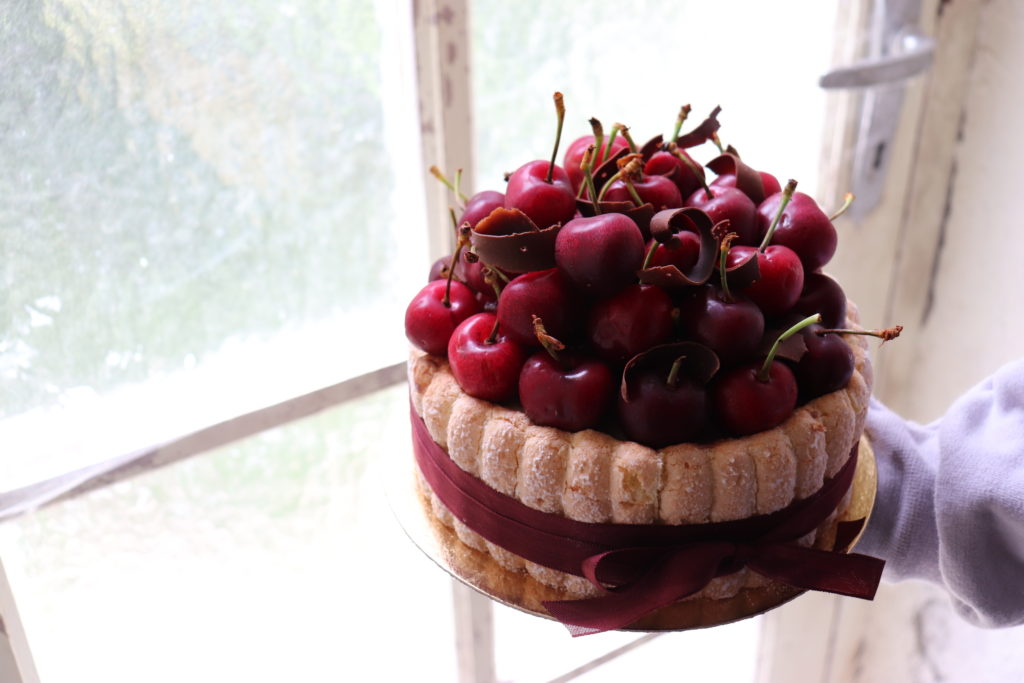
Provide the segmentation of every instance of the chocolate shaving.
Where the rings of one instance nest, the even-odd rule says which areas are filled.
[[[644,269],[637,274],[641,283],[656,285],[667,290],[672,291],[704,284],[709,280],[714,271],[718,257],[718,243],[712,233],[712,221],[703,210],[692,207],[663,210],[654,215],[650,222],[650,231],[653,238],[662,244],[672,247],[677,241],[676,234],[684,229],[697,233],[700,238],[700,247],[697,262],[685,273],[674,265],[657,266]]]
[[[756,204],[760,204],[766,197],[762,178],[759,172],[742,162],[737,155],[730,153],[724,153],[709,162],[705,165],[718,175],[734,174],[736,178],[736,187],[752,200]]]
[[[593,171],[593,177],[594,185],[598,193],[608,180],[619,171],[617,161],[630,153],[629,148],[620,148],[611,157],[604,161],[597,169]]]
[[[807,345],[802,333],[797,333],[784,340],[779,346],[775,358],[787,360],[797,364],[807,351]],[[772,346],[779,337],[789,326],[784,327],[774,327],[766,330],[759,346],[759,353],[762,357],[766,357]],[[812,325],[808,330],[813,329]]]
[[[680,135],[675,141],[678,147],[685,149],[697,146],[709,140],[712,134],[717,132],[722,125],[717,121],[717,116],[721,110],[721,106],[716,106],[709,116],[705,119],[693,130],[687,133]]]
[[[659,134],[647,142],[638,150],[645,162],[649,160],[656,152],[661,150],[665,145],[663,136]]]
[[[628,361],[623,370],[620,391],[622,397],[627,403],[630,399],[630,385],[632,377],[645,370],[664,370],[666,378],[673,363],[680,357],[684,357],[679,371],[703,386],[715,375],[720,367],[720,362],[716,354],[709,348],[695,342],[677,342],[653,347],[635,356]]]
[[[560,222],[541,230],[520,210],[498,207],[479,222],[472,232],[470,239],[476,254],[488,265],[513,273],[523,273],[555,267],[554,250],[555,239],[562,226]]]
[[[756,249],[747,259],[736,264],[731,267],[726,269],[726,276],[728,283],[730,289],[734,291],[741,290],[749,286],[758,280],[760,276],[757,254],[759,253]]]

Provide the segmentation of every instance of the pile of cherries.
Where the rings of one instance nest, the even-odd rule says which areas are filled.
[[[561,167],[556,164],[558,140],[551,159],[527,162],[508,177],[505,192],[485,191],[466,199],[461,218],[452,214],[457,236],[456,252],[433,265],[429,282],[408,305],[405,321],[408,339],[423,351],[448,358],[454,376],[466,394],[505,405],[518,403],[534,423],[572,431],[594,428],[654,447],[755,433],[783,423],[799,403],[845,387],[854,369],[854,357],[845,340],[846,298],[838,283],[820,271],[836,252],[837,236],[831,220],[792,180],[783,188],[773,175],[751,169],[718,140],[718,108],[689,133],[679,134],[690,108],[682,108],[668,143],[660,136],[639,147],[620,123],[606,136],[599,122],[591,118],[592,133],[569,144]],[[717,174],[712,183],[686,150],[709,141],[722,152],[706,166]],[[555,93],[559,137],[564,116],[561,94]],[[888,339],[899,333],[896,329],[868,333]],[[460,198],[458,188],[436,172]]]

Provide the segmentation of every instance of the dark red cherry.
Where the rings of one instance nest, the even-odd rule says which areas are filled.
[[[697,175],[693,169],[700,168],[700,164],[696,163],[685,150],[678,150],[690,160],[691,165],[686,164],[669,151],[659,151],[653,154],[645,163],[644,172],[649,175],[659,175],[667,177],[676,185],[680,192],[681,197],[685,198],[690,196],[694,191],[703,186],[703,178]]]
[[[805,273],[803,289],[792,310],[805,316],[817,313],[822,314],[823,326],[827,328],[840,328],[846,325],[847,298],[840,285],[832,278],[820,272]]]
[[[798,396],[797,384],[793,374],[782,362],[772,360],[766,378],[763,382],[758,376],[762,367],[762,362],[745,364],[723,374],[713,383],[712,398],[717,421],[728,432],[737,436],[749,435],[775,427],[787,419],[795,408]]]
[[[775,176],[763,171],[758,172],[761,177],[765,198],[781,191],[781,185]],[[717,177],[711,184],[712,187],[718,186],[725,187],[736,187],[737,178],[734,174],[725,174]]]
[[[578,190],[583,180],[583,172],[580,167],[581,162],[586,151],[590,145],[595,144],[595,135],[585,135],[573,141],[567,148],[563,161],[563,166],[574,190]],[[623,137],[616,137],[612,144],[611,152],[606,158],[605,153],[607,146],[607,137],[604,137],[601,150],[596,150],[596,159],[593,165],[595,170],[609,157],[614,156],[619,150],[628,148],[628,142]]]
[[[634,281],[644,259],[644,242],[640,229],[634,221],[623,214],[608,213],[589,217],[576,217],[562,227],[557,236],[555,244],[555,259],[558,266],[579,289],[593,296],[605,296],[615,292]]]
[[[677,242],[674,246],[659,244],[651,259],[650,266],[657,266],[674,265],[682,272],[688,272],[696,263],[699,257],[700,249],[700,238],[697,233],[687,230],[683,230],[675,235]],[[651,244],[647,244],[649,249]]]
[[[855,367],[854,355],[849,345],[839,334],[816,334],[822,328],[818,325],[813,325],[801,331],[807,350],[793,367],[793,371],[799,390],[800,398],[805,401],[827,394],[847,386]]]
[[[466,203],[465,208],[461,217],[458,221],[458,225],[469,222],[470,227],[475,227],[479,221],[487,216],[496,208],[504,207],[505,196],[503,193],[491,190],[487,190],[476,193]]]
[[[718,287],[710,284],[702,287],[680,300],[679,306],[681,323],[688,337],[708,347],[717,354],[723,366],[732,365],[751,357],[758,351],[765,328],[764,315],[759,307],[741,295],[734,295],[730,298]]]
[[[670,208],[678,208],[682,206],[682,198],[677,187],[671,180],[659,175],[646,175],[638,180],[631,181],[637,193],[644,202],[652,204],[655,211],[659,211]],[[604,199],[608,201],[634,202],[633,198],[623,180],[617,180],[612,183],[605,195]]]
[[[661,288],[651,285],[632,284],[612,297],[597,302],[591,310],[587,328],[591,347],[598,355],[612,362],[625,362],[635,355],[669,339],[673,330],[672,314],[673,304],[671,298]]]
[[[755,245],[759,243],[759,230],[756,220],[757,207],[744,193],[734,187],[710,186],[712,197],[708,198],[703,188],[693,192],[685,202],[685,205],[700,208],[716,223],[726,220],[730,221],[729,231],[737,233],[736,244],[747,245]]]
[[[661,448],[669,445],[693,440],[708,423],[708,402],[705,388],[690,378],[680,377],[671,382],[667,379],[667,373],[652,369],[639,374],[633,379],[628,403],[620,394],[618,401],[618,420],[629,438],[652,448]]]
[[[577,336],[581,318],[581,305],[571,283],[559,269],[553,268],[548,270],[526,273],[518,276],[505,286],[498,301],[497,314],[501,329],[511,340],[525,347],[538,346],[532,318],[536,316],[542,319],[548,333],[559,340],[567,341]]]
[[[537,351],[523,365],[519,378],[519,397],[525,413],[536,424],[571,431],[578,431],[596,426],[609,406],[615,390],[615,380],[608,366],[597,360],[566,352],[560,353],[557,361],[546,351]]]
[[[755,247],[745,246],[732,247],[727,258],[727,267],[732,267],[746,260],[755,254],[758,261],[759,279],[742,290],[743,294],[756,303],[767,316],[779,315],[792,309],[799,297],[803,287],[803,270],[800,260],[794,252],[786,247],[773,244],[760,253]]]
[[[811,197],[802,193],[794,193],[792,198],[783,211],[771,240],[771,244],[786,246],[797,254],[806,272],[816,271],[829,262],[835,252],[838,240],[836,231],[830,220]],[[782,192],[767,197],[757,208],[759,229],[762,235],[766,232],[777,214],[782,200]]]
[[[546,180],[550,165],[549,161],[537,160],[523,165],[513,173],[509,179],[505,194],[505,208],[515,208],[525,213],[541,230],[556,223],[567,223],[576,213],[575,195],[566,172],[559,166],[554,166],[551,183]]]

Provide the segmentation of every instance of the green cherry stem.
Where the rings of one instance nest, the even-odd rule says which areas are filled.
[[[781,345],[781,343],[801,330],[810,325],[820,322],[822,318],[820,314],[815,314],[805,318],[782,333],[771,347],[764,363],[756,375],[756,379],[761,382],[768,382],[771,364]]]
[[[680,370],[681,370],[682,362],[686,359],[686,355],[681,355],[675,359],[671,367],[665,383],[671,388],[678,387]]]
[[[469,200],[466,196],[461,190],[461,184],[463,172],[463,168],[457,168],[455,176],[455,193],[456,195],[464,205]]]
[[[849,329],[838,329],[832,328],[816,330],[816,334],[820,336],[827,334],[836,334],[853,335],[872,336],[881,339],[883,343],[898,338],[903,329],[903,325],[897,325],[893,327],[877,330]]]
[[[581,167],[584,174],[584,185],[586,186],[596,215],[600,215],[601,211],[593,176],[592,169],[595,156],[595,145],[590,145],[585,152],[581,162]]]
[[[679,111],[670,141],[674,142],[679,136],[681,129],[691,110],[691,106],[687,104],[681,107]]]
[[[710,135],[710,139],[717,148],[720,154],[723,154],[727,152],[720,139],[716,132],[712,132]]]
[[[618,127],[622,135],[627,142],[631,153],[634,154],[638,152],[637,146],[632,138],[628,127],[620,123],[614,124]]]
[[[454,185],[440,170],[436,165],[432,165],[429,169],[430,173],[456,195],[457,199],[463,204],[469,199],[459,190],[459,183],[461,179],[462,169],[458,169],[456,176],[456,181]]]
[[[641,268],[641,270],[647,270],[650,266],[653,259],[654,254],[660,245],[661,244],[657,240],[653,240],[651,245],[648,249],[645,255]]]
[[[843,203],[836,212],[829,216],[829,221],[833,221],[843,215],[850,207],[855,199],[855,194],[848,192],[845,193]]]
[[[782,192],[782,196],[780,205],[772,222],[761,244],[758,249],[762,254],[770,244],[775,230],[779,223],[784,210],[792,198],[797,185],[797,181],[791,178],[787,183]]]
[[[551,184],[553,177],[553,171],[560,143],[565,115],[565,110],[563,97],[562,93],[556,91],[553,96],[557,117],[557,124],[556,139],[546,179],[547,183]]]
[[[465,223],[457,229],[458,233],[456,248],[453,254],[446,283],[445,292],[442,303],[446,308],[450,308],[450,294],[451,284],[459,258],[463,249],[469,242],[469,234],[471,229],[468,223]],[[450,208],[450,214],[454,224],[456,220],[454,210]]]
[[[611,155],[613,144],[620,131],[620,124],[614,123],[608,138],[604,152],[603,159],[607,160]]]

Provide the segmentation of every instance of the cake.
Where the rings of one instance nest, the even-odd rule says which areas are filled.
[[[569,145],[563,168],[548,161],[529,162],[510,175],[505,193],[482,192],[467,201],[456,231],[457,250],[431,270],[431,279],[406,312],[406,332],[412,344],[408,368],[413,427],[417,438],[417,478],[430,516],[453,531],[457,542],[509,572],[524,573],[568,601],[601,597],[611,585],[541,541],[551,528],[571,537],[578,531],[601,547],[601,534],[660,533],[670,527],[702,539],[701,529],[749,529],[832,495],[810,529],[786,544],[827,548],[850,491],[834,481],[849,478],[866,417],[872,377],[865,334],[891,338],[897,331],[865,332],[837,282],[820,272],[837,248],[835,228],[813,199],[746,165],[730,147],[706,165],[718,175],[711,184],[686,150],[718,138],[717,109],[689,134],[679,132],[689,108],[684,108],[668,143],[659,136],[639,148],[621,125],[606,137],[594,119],[594,132]],[[681,600],[728,600],[745,589],[762,589],[776,580],[750,568],[746,557],[682,594]],[[525,538],[505,544],[504,516],[527,514]],[[433,469],[450,463],[455,484],[441,483]]]

